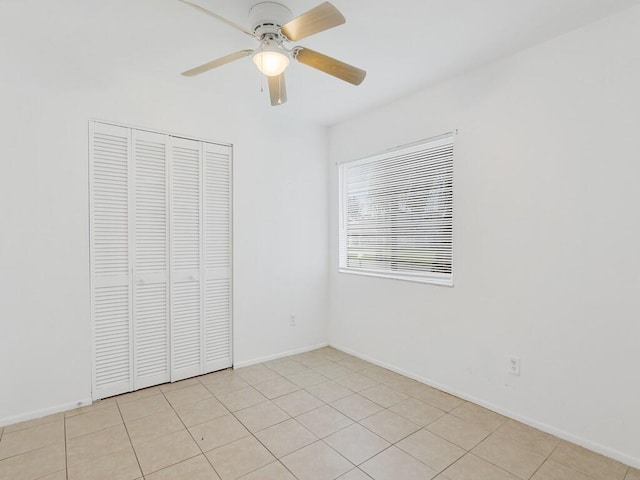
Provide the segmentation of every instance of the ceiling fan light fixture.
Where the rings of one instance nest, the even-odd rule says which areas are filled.
[[[286,69],[290,62],[289,56],[284,51],[277,47],[265,43],[261,48],[257,50],[253,57],[253,60],[258,69],[266,76],[280,76]]]

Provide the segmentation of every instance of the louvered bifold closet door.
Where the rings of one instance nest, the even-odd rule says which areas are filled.
[[[205,267],[204,290],[204,345],[205,373],[230,367],[232,363],[231,336],[232,331],[231,314],[231,208],[232,202],[231,179],[231,147],[204,143],[203,148],[204,226],[204,263]]]
[[[90,157],[90,226],[91,248],[91,302],[93,353],[93,398],[98,399],[129,391],[132,383],[132,361],[130,275],[131,269],[130,246],[130,154],[131,146],[129,129],[91,122],[89,143]]]
[[[134,389],[140,389],[170,381],[169,350],[169,298],[168,281],[169,259],[168,226],[168,156],[166,152],[166,135],[138,130],[132,131],[134,170],[134,205],[135,235],[134,242],[135,248],[133,294],[134,356]]]
[[[202,347],[203,329],[202,319],[201,272],[202,247],[201,242],[201,187],[202,151],[200,142],[180,138],[170,137],[170,148],[171,179],[170,183],[171,195],[170,207],[171,213],[171,242],[171,380],[174,381],[201,374],[203,370],[203,351]]]

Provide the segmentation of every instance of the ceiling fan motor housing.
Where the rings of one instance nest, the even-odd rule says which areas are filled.
[[[273,2],[262,2],[255,5],[250,9],[249,14],[250,21],[254,31],[259,38],[265,38],[275,40],[275,37],[280,37],[280,27],[293,18],[292,12],[285,6],[279,3]]]

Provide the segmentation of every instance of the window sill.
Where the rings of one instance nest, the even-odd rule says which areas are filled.
[[[403,274],[395,274],[379,272],[374,272],[350,269],[343,268],[339,268],[338,273],[374,277],[418,283],[428,284],[447,287],[453,287],[454,285],[452,277],[448,278],[443,278],[419,276],[414,276]]]

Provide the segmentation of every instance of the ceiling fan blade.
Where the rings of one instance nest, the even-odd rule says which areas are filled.
[[[191,77],[208,71],[226,64],[245,57],[251,55],[253,52],[253,50],[241,50],[243,51],[236,52],[217,59],[207,63],[184,72],[181,75],[188,77]]]
[[[285,80],[284,73],[283,73],[278,76],[269,76],[268,81],[271,103],[272,106],[276,106],[281,105],[287,102],[287,97]]]
[[[178,0],[180,1],[207,15],[208,15],[248,35],[256,39],[256,35],[252,32],[244,27],[217,14],[196,4],[190,2],[185,0]]]
[[[281,29],[282,33],[291,41],[297,41],[309,36],[340,25],[345,23],[345,18],[330,2],[325,2],[286,23]]]
[[[366,71],[340,61],[333,58],[306,48],[301,48],[295,52],[295,57],[299,62],[319,70],[356,86],[361,84],[364,80],[366,76]]]

